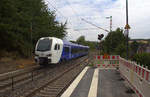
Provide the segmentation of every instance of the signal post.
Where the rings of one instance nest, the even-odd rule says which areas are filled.
[[[101,43],[100,45],[101,40],[104,36],[104,34],[98,34],[98,40],[100,40],[99,45],[99,50],[101,47]],[[100,54],[100,51],[99,52]]]

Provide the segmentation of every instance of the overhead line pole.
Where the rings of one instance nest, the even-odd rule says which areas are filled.
[[[128,0],[126,0],[126,25],[128,25]],[[127,28],[127,61],[128,59],[128,55],[129,57],[128,52],[128,36],[129,30]]]
[[[110,16],[110,33],[112,30],[112,16]]]
[[[106,17],[106,19],[110,19],[110,32],[113,32],[112,31],[112,16],[108,16],[110,17]],[[112,34],[110,33],[110,41],[111,39],[110,45],[110,49],[109,53],[111,53],[112,45]]]
[[[106,19],[110,19],[110,33],[112,30],[112,16],[108,17],[106,17]]]
[[[126,52],[126,57],[128,61],[129,55],[129,51],[128,44],[129,46],[128,41],[129,41],[128,38],[129,34],[128,36],[130,27],[128,21],[128,0],[126,0],[126,24],[125,28],[127,32],[127,42],[126,43],[127,47]]]

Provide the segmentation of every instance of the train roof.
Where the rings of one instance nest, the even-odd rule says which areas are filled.
[[[63,40],[64,45],[76,46],[81,47],[90,48],[87,46],[81,45],[70,42],[66,40]]]
[[[89,48],[89,46],[86,46],[78,44],[73,43],[66,40],[62,40],[58,38],[54,37],[43,37],[39,39],[41,39],[49,38],[50,39],[57,39],[63,41],[63,44],[67,46],[68,45],[69,46],[73,46],[80,47]]]

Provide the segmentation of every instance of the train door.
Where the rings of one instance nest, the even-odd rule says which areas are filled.
[[[52,63],[58,63],[60,60],[62,53],[63,47],[63,43],[59,40],[55,40],[54,44],[53,57],[54,62]]]
[[[53,56],[52,54],[53,58],[52,60],[54,61],[51,63],[57,63],[57,58],[58,60],[57,56],[57,52],[58,54],[57,49],[57,41],[54,45]]]
[[[59,46],[57,39],[54,44],[53,57],[53,63],[58,63],[60,59],[60,50],[59,52],[60,48],[60,44]]]
[[[61,58],[63,48],[63,44],[58,43],[57,46],[57,56],[58,60],[57,61],[59,62]]]

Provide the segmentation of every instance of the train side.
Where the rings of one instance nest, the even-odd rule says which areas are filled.
[[[61,60],[68,60],[82,56],[89,54],[88,53],[88,51],[89,47],[87,46],[80,45],[72,43],[67,41],[63,41],[63,52],[62,53]]]
[[[44,38],[40,38],[37,43],[35,49],[35,60],[38,64],[42,65],[47,64],[56,64],[62,61],[67,61],[72,59],[75,58],[89,54],[88,53],[88,51],[89,47],[87,46],[80,45],[76,44],[66,41],[53,37],[42,37]]]

